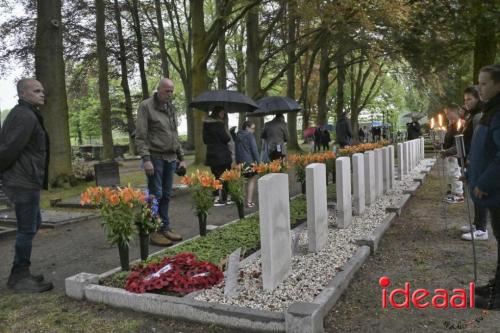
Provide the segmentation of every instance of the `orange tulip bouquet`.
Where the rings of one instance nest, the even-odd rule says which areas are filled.
[[[328,180],[328,170],[332,170],[334,167],[335,153],[331,151],[328,151],[323,153],[307,154],[296,154],[290,155],[288,159],[293,166],[296,174],[297,181],[301,183],[302,187],[302,193],[305,194],[306,168],[308,164],[315,163],[325,163],[327,171],[326,176]]]
[[[234,202],[235,202],[238,209],[238,214],[240,219],[244,218],[244,191],[245,181],[242,175],[242,165],[237,166],[237,167],[230,170],[227,170],[221,175],[220,180],[227,183],[228,192]]]
[[[265,174],[272,173],[283,173],[287,172],[287,168],[288,168],[287,164],[284,160],[280,159],[279,159],[269,162],[270,163],[265,163],[253,164],[251,168],[252,168],[252,171],[256,173],[260,176],[267,175]]]
[[[189,176],[187,175],[181,179],[181,183],[188,186],[191,190],[195,214],[198,216],[201,236],[206,236],[206,221],[209,211],[213,206],[213,192],[222,188],[221,182],[215,178],[212,174],[207,171],[203,171],[195,170],[197,171]]]
[[[81,205],[97,205],[100,209],[101,215],[103,219],[103,225],[107,235],[107,239],[110,244],[118,246],[122,270],[129,270],[128,245],[130,241],[136,232],[134,225],[136,219],[146,201],[146,194],[129,186],[124,188],[94,187],[89,187],[81,196]]]

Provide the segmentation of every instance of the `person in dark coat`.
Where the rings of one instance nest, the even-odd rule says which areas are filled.
[[[352,132],[350,123],[345,112],[344,112],[340,118],[337,122],[336,127],[336,140],[340,147],[341,148],[351,144],[352,136]]]
[[[413,119],[412,122],[408,123],[407,124],[407,139],[410,140],[416,139],[420,137],[421,135],[421,126],[416,119]]]
[[[44,126],[42,115],[38,109],[45,104],[45,97],[44,88],[39,81],[32,79],[21,79],[17,84],[19,102],[8,115],[0,133],[0,171],[3,175],[4,192],[14,205],[17,222],[17,229],[14,260],[9,278],[6,286],[15,292],[34,293],[47,291],[53,288],[52,283],[45,281],[43,275],[32,275],[30,271],[32,248],[32,242],[41,225],[40,198],[41,189],[48,189],[49,143],[49,138]]]
[[[250,170],[251,165],[260,163],[260,158],[254,134],[255,130],[255,124],[249,121],[245,121],[242,125],[241,129],[238,133],[233,135],[235,143],[235,154],[236,164],[243,164],[243,174],[248,180],[246,194],[246,207],[251,208],[255,207],[255,203],[252,202],[257,180],[257,174]]]
[[[364,129],[360,127],[358,133],[360,143],[364,143],[365,141],[365,133]]]
[[[472,191],[471,196],[472,200],[479,205],[488,209],[490,214],[493,233],[496,239],[497,247],[497,265],[495,277],[485,286],[476,286],[475,307],[483,309],[500,309],[500,175],[500,64],[483,67],[479,73],[479,89],[481,98],[485,103],[480,123],[473,134],[467,176]]]
[[[318,152],[321,150],[322,138],[322,131],[320,126],[317,126],[314,132],[313,138],[314,140],[314,152]]]
[[[224,109],[221,107],[216,107],[204,121],[203,124],[203,141],[207,146],[205,164],[210,167],[211,171],[218,180],[224,171],[231,169],[232,159],[232,155],[229,146],[231,139],[230,135],[226,129],[224,121],[226,115]],[[224,206],[227,202],[227,184],[223,183],[223,187],[220,193],[219,200],[215,201],[215,206]]]
[[[329,144],[331,140],[330,134],[326,127],[322,130],[321,140],[322,146],[324,151],[328,151],[329,149]]]

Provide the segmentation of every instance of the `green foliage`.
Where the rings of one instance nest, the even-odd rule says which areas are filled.
[[[102,205],[101,210],[101,215],[103,219],[103,226],[106,232],[108,242],[112,245],[116,245],[127,246],[134,236],[136,232],[133,222],[135,219],[135,211],[125,203],[121,203],[117,206]]]

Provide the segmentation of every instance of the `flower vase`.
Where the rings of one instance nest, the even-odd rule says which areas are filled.
[[[120,244],[118,246],[120,261],[122,271],[129,271],[129,249],[128,244],[124,245]]]
[[[236,207],[237,205],[239,219],[243,219],[245,217],[244,210],[244,206],[243,202],[236,202]]]
[[[198,217],[199,225],[200,236],[206,236],[206,229],[207,223],[206,225],[207,215],[202,213],[201,213],[197,215],[199,216]]]
[[[140,233],[142,234],[139,234],[140,246],[140,256],[142,261],[148,260],[147,259],[149,255],[149,234],[145,233],[145,234]]]

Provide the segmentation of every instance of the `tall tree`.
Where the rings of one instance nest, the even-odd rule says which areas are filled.
[[[295,100],[296,97],[295,84],[296,67],[295,62],[295,54],[296,44],[292,42],[296,40],[297,20],[297,15],[296,11],[297,9],[295,1],[288,1],[287,20],[287,40],[289,41],[289,45],[287,48],[287,58],[288,62],[293,62],[294,64],[290,66],[287,71],[287,96]],[[297,132],[297,113],[293,112],[288,114],[287,120],[289,135],[288,149],[300,150],[300,147],[298,143]]]
[[[157,22],[158,30],[157,36],[158,38],[160,53],[162,71],[163,77],[170,77],[168,62],[167,51],[165,44],[165,33],[163,24],[163,20],[160,0],[155,0],[155,10]]]
[[[61,9],[61,0],[37,0],[37,9],[36,37],[35,48],[35,64],[36,76],[45,88],[48,96],[46,103],[42,110],[45,120],[45,125],[48,131],[51,141],[49,177],[51,183],[60,177],[72,175],[71,158],[71,150],[68,120],[68,111],[65,76],[65,65],[63,57],[63,31]]]
[[[96,35],[97,53],[99,72],[99,93],[101,108],[100,112],[101,124],[101,131],[103,146],[103,159],[110,160],[114,158],[113,151],[113,145],[111,119],[111,105],[109,95],[108,68],[106,45],[105,26],[105,7],[104,0],[95,0],[96,14]]]
[[[128,78],[127,57],[123,32],[121,18],[121,12],[118,0],[114,0],[114,11],[117,30],[119,46],[119,59],[121,71],[121,86],[124,94],[125,100],[125,107],[127,122],[127,130],[129,138],[129,150],[132,155],[136,154],[135,140],[134,137],[135,128],[135,124],[133,116],[133,111],[132,100],[129,85]]]
[[[133,26],[136,37],[136,41],[137,59],[139,66],[140,75],[141,81],[142,95],[143,99],[147,99],[149,96],[149,91],[146,73],[145,66],[145,62],[143,48],[144,48],[142,38],[141,26],[141,22],[139,16],[138,0],[133,0],[130,7],[130,0],[127,0],[134,23]]]
[[[330,85],[329,76],[331,64],[330,63],[330,42],[326,37],[321,45],[320,54],[319,81],[318,96],[318,106],[317,125],[327,125],[328,112],[327,97],[329,85]]]
[[[495,1],[476,1],[474,3],[476,27],[475,31],[474,46],[473,71],[473,81],[477,83],[480,68],[487,65],[495,63],[497,51],[498,37],[497,37],[499,29],[498,27],[498,17],[500,13],[495,11]],[[500,10],[500,6],[497,2],[498,10]]]
[[[217,85],[218,89],[223,90],[227,90],[227,74],[226,65],[227,61],[226,48],[226,39],[225,32],[222,26],[219,27],[220,30],[218,34],[217,49],[217,60],[216,64],[217,76]],[[219,16],[223,15],[223,0],[216,0],[216,15]]]

